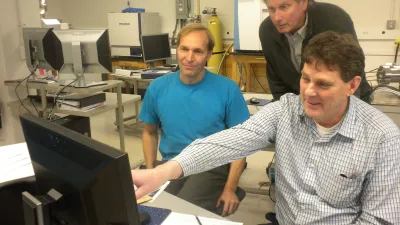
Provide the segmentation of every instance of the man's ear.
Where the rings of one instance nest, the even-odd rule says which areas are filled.
[[[208,51],[207,60],[208,62],[209,60],[210,59],[212,55],[212,51]]]
[[[303,12],[304,11],[306,11],[308,7],[309,1],[310,0],[302,0],[303,7],[302,5]]]
[[[350,84],[348,96],[353,95],[355,93],[359,86],[361,81],[361,77],[359,76],[355,76],[353,79],[348,82]]]

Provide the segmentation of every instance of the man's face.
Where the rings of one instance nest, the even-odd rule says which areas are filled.
[[[204,68],[208,60],[211,56],[211,51],[208,51],[208,39],[207,34],[203,31],[194,31],[181,38],[180,43],[177,50],[178,62],[181,72],[181,76],[185,76],[189,77],[194,78],[200,75]]]
[[[304,108],[306,114],[316,122],[325,127],[331,127],[340,122],[347,108],[348,102],[348,97],[353,94],[358,87],[361,79],[359,76],[354,77],[350,82],[344,82],[340,76],[340,72],[336,70],[331,71],[324,65],[321,63],[319,64],[317,69],[314,62],[311,64],[305,63],[302,71],[302,75],[300,83],[300,93]]]
[[[308,0],[301,0],[298,2],[295,0],[264,0],[268,8],[270,17],[275,26],[280,33],[294,33],[298,30],[304,25],[307,6],[308,4]]]

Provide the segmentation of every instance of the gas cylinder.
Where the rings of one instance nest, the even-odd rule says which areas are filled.
[[[214,37],[215,41],[215,47],[214,45],[213,53],[218,53],[223,51],[222,35],[221,22],[217,15],[216,10],[216,8],[213,9],[212,15],[207,24],[208,29],[210,30]],[[207,67],[209,67],[211,72],[216,73],[221,62],[223,54],[219,53],[221,54],[213,54],[210,58],[207,64]]]

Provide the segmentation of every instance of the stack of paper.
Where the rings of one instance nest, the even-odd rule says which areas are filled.
[[[190,225],[199,225],[199,223],[197,220],[195,215],[184,214],[173,212],[166,218],[166,220],[161,224],[164,225],[175,225],[179,224]],[[199,216],[198,218],[202,225],[243,225],[243,223],[232,222],[230,221],[213,219],[205,217],[201,217]]]
[[[11,182],[11,181],[20,179],[32,176],[34,176],[34,172],[26,143],[17,144],[6,146],[0,147],[0,185],[4,183]]]
[[[102,103],[99,103],[91,105],[84,107],[79,108],[74,106],[71,106],[67,104],[61,104],[60,109],[61,110],[78,111],[85,112],[96,109],[100,107],[104,106],[107,104],[104,102],[100,102]]]

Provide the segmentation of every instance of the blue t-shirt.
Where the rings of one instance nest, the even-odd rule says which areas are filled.
[[[182,150],[196,139],[203,138],[215,133],[242,123],[250,117],[249,112],[243,96],[237,85],[231,80],[225,77],[206,71],[204,78],[199,82],[193,85],[184,84],[180,79],[179,75],[180,71],[157,78],[151,83],[146,92],[140,114],[140,119],[146,123],[151,124],[160,123],[162,132],[159,149],[164,161],[169,160],[179,154]]]

